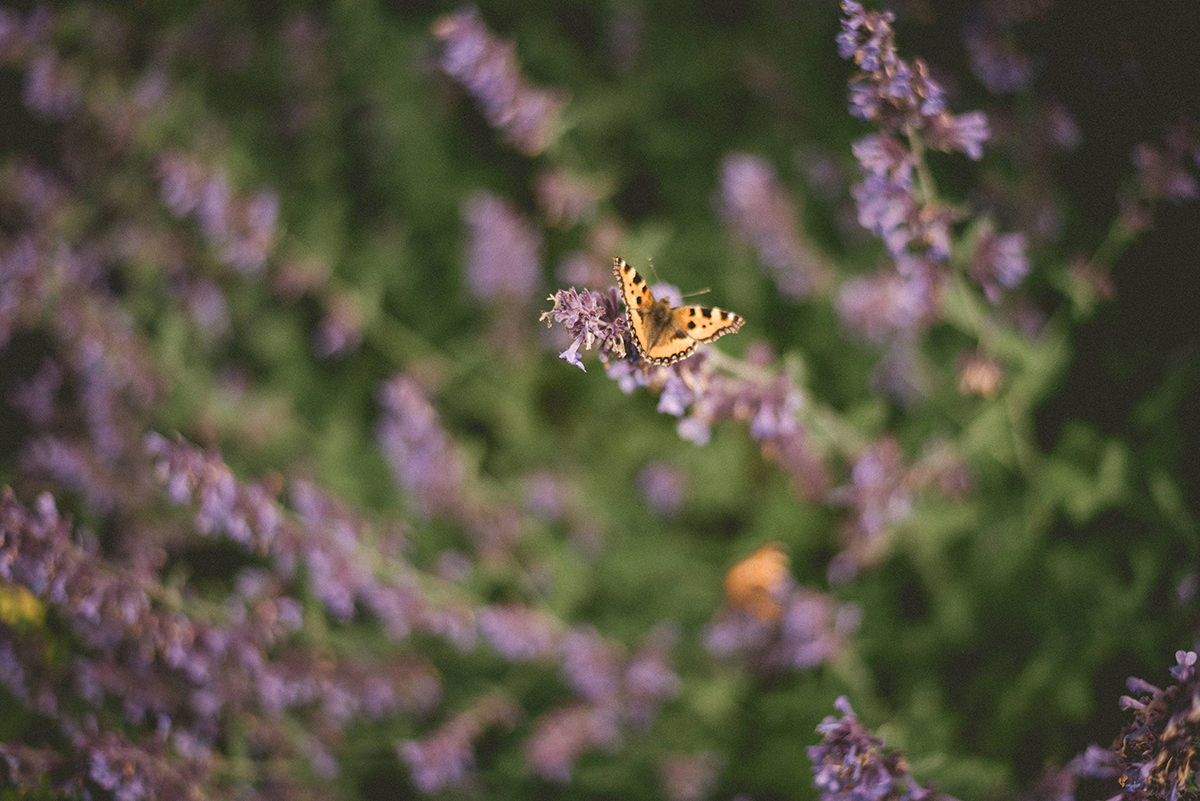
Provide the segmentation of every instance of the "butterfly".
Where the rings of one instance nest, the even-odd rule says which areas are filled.
[[[689,357],[698,344],[710,342],[728,333],[737,331],[745,321],[741,316],[721,309],[698,305],[670,306],[668,299],[656,299],[641,275],[623,259],[615,256],[613,271],[619,282],[622,297],[626,306],[628,322],[639,352],[645,360],[655,364],[667,365]]]
[[[786,597],[790,579],[788,554],[780,543],[769,543],[730,568],[724,579],[724,588],[727,601],[731,607],[748,612],[764,622],[772,622],[779,619],[783,611],[782,600]]]

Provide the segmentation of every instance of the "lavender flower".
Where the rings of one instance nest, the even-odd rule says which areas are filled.
[[[551,226],[568,227],[593,216],[597,203],[604,194],[602,187],[592,182],[560,170],[542,172],[535,181],[535,189],[541,213]]]
[[[464,469],[449,438],[441,426],[436,412],[416,383],[405,376],[396,376],[384,385],[380,394],[383,416],[379,425],[379,441],[397,482],[413,495],[423,513],[428,514],[454,507],[458,492],[464,481]]]
[[[176,218],[195,216],[201,231],[222,262],[242,273],[255,273],[263,267],[274,249],[279,213],[279,198],[272,190],[262,190],[247,198],[235,198],[224,170],[210,168],[194,157],[170,150],[159,157],[157,168],[163,202]]]
[[[891,531],[910,514],[912,507],[912,481],[896,439],[888,437],[878,441],[863,451],[853,465],[850,484],[835,489],[830,496],[831,501],[849,506],[852,513],[841,529],[845,549],[830,566],[830,574],[841,581],[854,574],[858,568],[875,561],[883,551]]]
[[[6,346],[14,333],[36,321],[39,316],[35,309],[50,290],[43,266],[41,252],[30,236],[15,237],[8,247],[0,251],[0,347]]]
[[[186,443],[151,435],[146,446],[154,454],[159,477],[174,502],[196,506],[196,526],[211,536],[220,534],[269,556],[276,572],[291,579],[300,563],[305,566],[313,592],[335,619],[346,620],[355,614],[359,604],[376,615],[388,633],[397,639],[404,639],[415,629],[427,631],[466,651],[475,644],[475,624],[472,612],[452,596],[435,604],[421,592],[408,565],[394,552],[404,545],[395,541],[395,533],[373,542],[378,551],[391,556],[391,578],[384,579],[374,576],[373,561],[379,553],[364,550],[365,522],[308,482],[295,482],[291,488],[291,500],[297,511],[297,518],[288,517],[273,497],[277,490],[265,482],[241,484],[216,454],[205,454]]]
[[[1015,288],[1029,271],[1029,263],[1025,251],[1025,237],[1021,234],[998,234],[989,230],[981,235],[975,245],[975,250],[967,273],[980,284],[989,300],[993,303],[999,302],[1002,290]]]
[[[475,99],[489,123],[503,133],[508,141],[524,154],[534,156],[544,151],[558,135],[559,115],[566,101],[556,93],[531,87],[522,76],[512,43],[496,38],[484,24],[477,9],[469,8],[437,18],[432,25],[433,34],[443,43],[439,66],[445,73],[461,83]]]
[[[279,638],[261,618],[250,619],[241,631],[236,625],[223,631],[179,613],[153,607],[150,592],[163,593],[150,574],[135,567],[119,567],[73,543],[69,522],[60,516],[50,495],[40,495],[34,510],[24,509],[7,489],[0,499],[0,578],[27,587],[55,609],[86,649],[71,664],[73,682],[84,703],[97,707],[106,695],[122,699],[127,721],[136,724],[147,718],[168,723],[176,716],[178,729],[209,740],[213,719],[189,701],[206,692],[224,692],[232,703],[240,703],[238,688],[254,687],[253,667],[262,662],[225,660],[231,651],[212,647],[221,642],[242,648],[254,641],[255,649],[268,647]],[[15,688],[15,696],[26,699],[34,710],[57,721],[64,732],[73,737],[79,771],[86,769],[86,778],[122,797],[136,798],[183,791],[180,785],[195,783],[191,761],[164,761],[161,739],[132,745],[116,734],[81,729],[59,697],[70,698],[70,690],[40,662],[36,651],[29,653],[23,686]],[[172,677],[187,675],[193,688],[180,699]],[[208,669],[216,660],[224,663],[221,671]],[[147,671],[157,657],[163,667]],[[9,683],[18,675],[6,670]]]
[[[806,750],[813,765],[814,785],[824,801],[955,801],[950,797],[919,784],[911,775],[907,759],[901,752],[884,752],[884,741],[873,734],[859,720],[844,695],[833,703],[842,714],[842,718],[826,717],[816,729],[822,736],[821,743]]]
[[[213,280],[200,279],[189,282],[184,286],[178,288],[177,295],[182,300],[204,339],[214,342],[226,334],[230,327],[229,308],[225,295]]]
[[[677,696],[681,690],[682,682],[668,664],[670,649],[676,637],[675,629],[671,626],[661,625],[651,631],[628,661],[623,676],[623,718],[630,725],[641,728],[648,728],[663,703]]]
[[[971,27],[964,35],[964,41],[969,57],[972,71],[990,92],[997,94],[1006,94],[1016,92],[1026,87],[1033,76],[1033,66],[1028,56],[1013,47],[1006,20],[998,18],[998,14],[984,13],[979,23]]]
[[[837,312],[844,326],[850,331],[867,342],[886,344],[900,337],[915,335],[932,324],[940,307],[941,280],[938,273],[930,268],[901,274],[895,271],[882,271],[848,281],[840,287],[836,303]]]
[[[280,513],[268,488],[263,485],[240,486],[230,469],[214,454],[204,454],[177,441],[173,443],[158,434],[150,434],[146,440],[146,450],[155,459],[158,476],[167,487],[169,496],[175,504],[196,503],[197,511],[194,519],[198,532],[209,535],[223,533],[236,542],[264,552],[270,549],[280,528]]]
[[[839,54],[861,67],[850,83],[850,107],[853,114],[878,126],[881,132],[865,137],[853,145],[864,179],[852,189],[861,224],[881,238],[896,261],[912,260],[942,264],[950,257],[951,227],[960,214],[933,196],[929,179],[917,180],[918,172],[924,168],[923,150],[927,147],[964,154],[978,160],[990,131],[985,116],[980,111],[954,116],[946,108],[945,91],[929,74],[928,67],[919,59],[909,64],[897,55],[891,14],[867,11],[856,0],[843,0],[843,28],[838,37]]]
[[[501,656],[510,661],[517,662],[544,659],[557,653],[561,625],[553,618],[536,610],[512,604],[483,607],[477,611],[477,619],[481,634]]]
[[[49,228],[68,205],[70,196],[67,188],[54,174],[24,159],[19,159],[7,167],[10,171],[2,182],[4,194],[11,196],[12,201],[31,222],[36,221],[43,223]]]
[[[333,664],[324,652],[277,648],[301,625],[297,601],[281,594],[282,581],[265,570],[242,573],[224,607],[230,619],[224,626],[158,606],[152,599],[168,594],[153,575],[158,564],[122,566],[74,543],[69,523],[58,514],[51,496],[41,495],[34,510],[26,510],[7,489],[0,499],[0,578],[36,593],[69,626],[84,650],[71,662],[68,685],[89,708],[119,698],[128,724],[141,726],[145,720],[170,730],[177,751],[205,772],[227,708],[261,719],[249,737],[262,736],[261,754],[282,753],[292,743],[309,752],[316,764],[332,770],[322,738],[333,737],[352,716],[424,711],[438,696],[439,684],[428,666],[411,658],[391,659],[383,666],[355,657]],[[60,668],[47,670],[37,649],[18,655],[0,648],[0,677],[28,707],[56,720],[74,739],[78,765],[88,780],[124,798],[153,797],[199,780],[177,756],[168,760],[157,740],[130,745],[110,732],[82,733],[69,712],[70,689],[64,691]],[[197,458],[198,452],[170,454],[170,442],[156,444],[168,464],[175,462],[185,491],[207,497],[208,486],[223,487],[222,471]],[[330,730],[292,735],[273,730],[277,717],[298,709],[313,709]],[[304,531],[279,529],[273,541],[278,556]],[[222,509],[237,510],[245,499],[241,488],[233,493],[220,492]],[[369,578],[356,576],[355,594],[366,595]],[[310,566],[322,554],[310,539]],[[336,558],[340,549],[327,546],[326,559]],[[240,527],[221,522],[221,530],[235,531]]]
[[[682,508],[686,494],[687,487],[685,477],[677,467],[666,462],[658,461],[647,464],[638,474],[638,484],[649,507],[658,515],[665,518],[674,517]]]
[[[447,789],[463,789],[474,767],[474,756],[471,740],[475,733],[472,726],[453,720],[434,733],[420,740],[408,740],[398,746],[399,756],[408,767],[413,783],[420,792],[428,794]]]
[[[769,675],[810,669],[820,666],[844,650],[849,638],[858,628],[860,614],[854,606],[840,606],[829,596],[796,586],[789,576],[773,590],[778,597],[776,611],[764,619],[750,609],[728,609],[720,611],[706,629],[705,646],[715,656],[737,658],[757,673]]]
[[[772,272],[781,291],[795,298],[804,298],[824,280],[824,268],[818,255],[802,239],[796,226],[797,210],[780,185],[773,169],[762,159],[748,154],[734,153],[723,158],[721,172],[721,211],[724,221],[736,234],[755,248],[759,258]]]
[[[579,356],[580,347],[587,351],[598,346],[602,360],[616,359],[623,360],[626,354],[626,319],[619,311],[619,295],[615,287],[603,293],[586,290],[578,291],[573,288],[560,290],[548,298],[554,305],[551,310],[543,312],[539,319],[546,322],[548,327],[557,322],[565,328],[572,341],[566,350],[559,354],[565,361],[587,372]]]
[[[1198,658],[1196,651],[1177,651],[1175,665],[1169,671],[1175,683],[1163,689],[1137,678],[1127,680],[1131,695],[1121,697],[1121,707],[1133,711],[1133,720],[1123,730],[1110,749],[1117,759],[1121,792],[1116,798],[1131,801],[1179,801],[1195,797],[1197,753],[1200,748],[1200,673],[1197,669]]]
[[[615,748],[621,741],[620,731],[614,713],[602,707],[582,705],[570,705],[556,709],[535,721],[533,734],[526,743],[526,762],[535,775],[551,781],[564,784],[570,782],[576,761],[585,751],[592,747]]]
[[[322,358],[339,358],[347,356],[361,345],[363,334],[363,320],[358,305],[350,295],[338,294],[326,300],[327,309],[313,337],[313,348],[315,353]]]
[[[1066,767],[1047,767],[1034,785],[1020,796],[1020,801],[1076,801],[1076,790],[1079,778],[1071,765]]]
[[[895,18],[892,12],[867,13],[857,0],[843,0],[842,9],[846,16],[836,40],[840,57],[853,60],[864,72],[873,73],[890,68],[896,60],[893,30],[891,24]]]
[[[32,795],[48,789],[65,797],[79,793],[82,784],[81,777],[70,775],[67,770],[69,761],[67,757],[50,749],[33,747],[19,743],[0,743],[0,781],[18,791]],[[0,17],[0,32],[5,21]]]
[[[463,204],[462,216],[469,226],[469,238],[467,262],[467,283],[472,294],[480,300],[524,300],[532,295],[540,280],[540,238],[535,228],[510,204],[487,191],[478,191],[469,196]]]
[[[948,152],[961,152],[974,161],[982,158],[983,146],[990,136],[990,127],[986,115],[978,110],[955,116],[945,113],[939,114],[929,119],[926,130],[925,139],[927,144],[936,149]]]
[[[474,758],[473,744],[487,729],[495,727],[509,727],[515,721],[518,711],[512,701],[502,695],[488,695],[476,700],[471,707],[452,718],[432,733],[419,740],[408,740],[398,744],[398,754],[408,767],[414,784],[420,792],[428,794],[448,789],[465,789],[473,778]]]
[[[44,6],[36,6],[23,17],[21,13],[6,6],[0,9],[0,62],[16,62],[26,57],[29,51],[45,39],[52,22],[48,9]]]
[[[738,376],[717,372],[705,358],[693,358],[673,366],[686,384],[695,387],[695,398],[687,416],[680,421],[678,428],[682,437],[686,426],[693,424],[706,430],[719,420],[732,419],[748,423],[751,436],[758,442],[765,457],[776,462],[794,478],[799,489],[806,497],[816,497],[827,488],[828,478],[823,456],[812,441],[800,418],[807,405],[804,393],[787,373],[773,374],[751,363]]]
[[[31,60],[25,78],[23,100],[29,109],[49,120],[62,121],[72,116],[80,108],[83,90],[79,76],[71,64],[62,61],[53,50],[44,50]]]
[[[591,748],[615,748],[621,742],[623,726],[648,727],[654,719],[661,704],[679,692],[680,680],[666,662],[673,634],[666,628],[655,628],[631,657],[617,644],[606,640],[591,627],[578,627],[555,637],[555,649],[560,653],[562,674],[568,685],[582,700],[561,706],[538,720],[533,734],[526,743],[526,758],[531,769],[541,777],[559,782],[569,782],[576,759]]]
[[[607,641],[592,627],[575,627],[563,638],[561,648],[561,671],[568,685],[584,699],[596,705],[612,704],[619,696],[623,658],[622,651],[612,643]]]
[[[897,261],[917,255],[939,262],[945,261],[950,251],[950,224],[955,221],[956,213],[952,208],[926,204],[919,196],[915,180],[916,160],[899,138],[887,133],[864,137],[853,144],[853,151],[864,174],[863,182],[854,186],[852,192],[857,204],[860,224],[880,237]]]
[[[1134,150],[1133,160],[1137,175],[1140,200],[1147,202],[1156,202],[1162,200],[1177,203],[1196,198],[1200,194],[1200,190],[1195,171],[1200,162],[1200,137],[1196,125],[1181,122],[1167,129],[1160,143],[1141,142]]]

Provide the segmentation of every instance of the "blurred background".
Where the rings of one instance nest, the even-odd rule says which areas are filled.
[[[981,148],[940,146],[929,131],[854,113],[851,90],[878,90],[839,33],[856,12],[833,3],[235,3],[0,4],[0,481],[7,489],[0,514],[0,797],[453,798],[817,799],[808,752],[840,694],[918,779],[963,799],[1040,798],[1036,785],[1093,743],[1109,747],[1129,718],[1117,703],[1131,674],[1162,686],[1176,650],[1196,648],[1200,408],[1196,326],[1200,69],[1187,4],[992,0],[892,4],[897,57],[943,90],[947,113],[987,125]],[[613,256],[705,303],[742,314],[744,327],[676,367],[648,370],[580,348],[583,371],[559,357],[580,332],[547,313],[563,288],[610,293]],[[917,206],[874,194],[862,143],[884,132],[915,169]],[[926,232],[900,248],[869,221],[873,201],[890,228]]]

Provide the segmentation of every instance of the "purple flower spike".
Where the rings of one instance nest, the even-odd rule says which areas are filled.
[[[823,736],[820,743],[807,749],[808,755],[813,764],[814,784],[824,801],[954,801],[951,797],[919,784],[911,775],[907,759],[901,752],[883,750],[884,741],[875,735],[860,722],[846,698],[842,696],[835,701],[835,706],[842,714],[842,718],[826,717],[815,730]]]
[[[823,279],[823,267],[817,254],[804,241],[796,223],[798,211],[780,183],[772,167],[760,157],[742,153],[732,153],[723,159],[721,179],[721,213],[725,222],[739,238],[753,246],[761,262],[768,267],[781,291],[795,298],[806,297]]]
[[[503,298],[526,299],[535,291],[540,278],[540,261],[541,239],[535,227],[509,203],[486,191],[478,191],[469,196],[463,205],[461,214],[469,229],[469,239],[467,263],[467,286],[476,298],[489,301]]]
[[[513,43],[496,38],[484,23],[477,9],[468,8],[439,18],[433,23],[432,32],[442,43],[440,66],[445,73],[460,83],[475,99],[488,122],[503,133],[508,141],[524,154],[531,156],[541,153],[553,142],[558,133],[560,112],[566,101],[558,93],[533,87],[522,76]]]
[[[1200,748],[1200,673],[1196,671],[1197,657],[1196,651],[1180,651],[1176,653],[1176,665],[1169,670],[1176,683],[1162,689],[1136,678],[1127,681],[1132,695],[1121,698],[1123,707],[1134,712],[1133,721],[1126,726],[1109,751],[1116,757],[1122,801],[1178,801],[1195,798],[1196,767]]]
[[[573,339],[569,347],[558,355],[567,362],[587,372],[579,356],[579,349],[587,350],[598,347],[603,361],[625,358],[626,319],[620,312],[617,292],[615,288],[605,293],[588,290],[577,290],[573,288],[560,290],[548,298],[555,304],[552,309],[542,313],[539,319],[549,327],[558,322]]]
[[[951,227],[961,214],[937,198],[923,171],[923,151],[930,148],[947,152],[961,152],[974,161],[980,159],[991,131],[986,116],[978,111],[955,115],[948,110],[946,91],[931,75],[927,65],[918,59],[908,62],[897,56],[890,14],[867,11],[855,0],[843,1],[843,29],[838,38],[839,53],[861,68],[849,81],[850,113],[875,125],[880,131],[853,144],[864,180],[852,188],[860,224],[880,238],[896,261],[916,259],[940,265],[949,259],[952,244]]]
[[[412,493],[424,513],[431,514],[453,506],[464,479],[464,469],[447,434],[442,427],[437,413],[419,386],[410,378],[400,374],[385,384],[380,394],[383,413],[378,432],[379,442],[399,484]]]

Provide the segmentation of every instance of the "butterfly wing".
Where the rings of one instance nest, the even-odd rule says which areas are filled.
[[[736,332],[745,321],[740,315],[717,308],[694,305],[689,305],[672,309],[673,320],[676,326],[688,336],[698,342],[705,343],[710,342],[728,333]]]
[[[628,323],[639,352],[644,355],[650,350],[654,338],[650,329],[651,321],[650,312],[655,303],[655,299],[646,282],[635,269],[621,258],[614,257],[613,271],[618,280],[622,297],[626,307]]]
[[[642,352],[646,360],[654,364],[668,365],[686,358],[692,354],[697,346],[697,342],[677,327],[659,327],[655,340]]]

